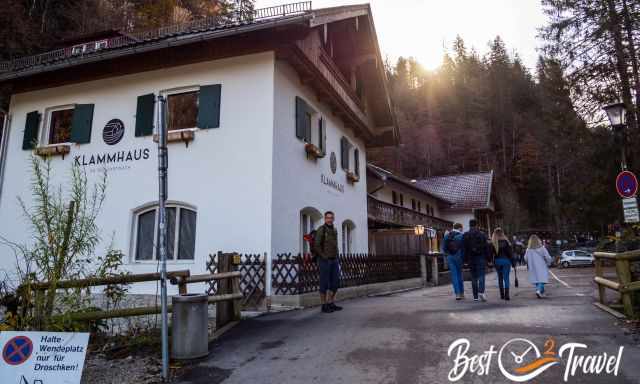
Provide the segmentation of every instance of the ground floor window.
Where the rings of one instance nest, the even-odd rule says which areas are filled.
[[[309,254],[311,251],[310,243],[304,237],[309,234],[314,230],[321,224],[322,216],[321,212],[314,208],[308,207],[300,210],[300,230],[299,234],[300,248],[300,252],[304,255]]]
[[[168,205],[166,211],[168,260],[193,260],[195,256],[196,211],[188,207],[177,205]],[[134,252],[136,261],[147,261],[158,260],[160,256],[157,251],[156,247],[158,236],[158,225],[157,221],[158,207],[154,206],[137,212],[135,216],[135,221]]]
[[[353,245],[355,225],[351,220],[345,220],[342,225],[342,254],[349,254],[353,252]]]

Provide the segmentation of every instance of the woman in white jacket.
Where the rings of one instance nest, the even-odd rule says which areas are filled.
[[[528,273],[529,281],[536,286],[536,294],[538,298],[544,298],[544,285],[548,283],[549,275],[549,270],[548,265],[552,262],[552,258],[538,236],[534,234],[530,236],[528,243],[528,247],[525,254],[525,259],[528,266]]]

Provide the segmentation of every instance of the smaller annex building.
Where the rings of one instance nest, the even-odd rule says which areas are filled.
[[[307,252],[303,236],[322,223],[323,212],[335,211],[342,253],[368,253],[366,158],[367,148],[397,144],[398,137],[371,10],[369,4],[313,9],[309,1],[256,10],[252,15],[229,18],[212,17],[190,23],[167,26],[155,30],[121,34],[115,31],[82,39],[54,51],[0,63],[0,83],[14,87],[0,149],[0,236],[19,245],[33,241],[16,197],[21,196],[27,205],[32,204],[29,168],[31,155],[50,159],[54,185],[63,185],[72,166],[82,167],[90,179],[97,179],[105,168],[108,174],[106,198],[97,221],[104,237],[97,252],[110,245],[126,254],[125,270],[134,273],[156,272],[159,256],[156,251],[158,198],[156,122],[159,95],[167,99],[169,169],[168,194],[169,269],[189,269],[194,273],[205,273],[208,255],[218,251],[265,255],[267,266],[275,254]],[[0,274],[11,273],[15,260],[10,248],[0,245]]]
[[[447,219],[443,217],[443,211],[453,204],[445,197],[431,193],[421,187],[413,180],[370,163],[367,166],[367,199],[369,234],[369,248],[372,253],[387,254],[413,254],[433,252],[438,250],[438,240],[448,230],[452,228],[453,223]],[[420,235],[415,232],[421,226],[424,232]]]
[[[493,229],[501,225],[501,217],[497,208],[497,200],[492,196],[494,175],[493,171],[488,172],[468,173],[453,175],[437,176],[416,180],[414,185],[428,193],[451,202],[440,209],[440,217],[449,221],[462,223],[466,231],[469,227],[469,221],[473,219],[477,220],[480,228],[487,233],[491,233]]]

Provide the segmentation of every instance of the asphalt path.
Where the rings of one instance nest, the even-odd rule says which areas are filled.
[[[554,276],[547,287],[548,299],[537,299],[533,288],[526,280],[526,270],[522,266],[518,273],[520,288],[511,287],[512,301],[499,300],[495,273],[487,276],[488,303],[470,301],[470,283],[466,281],[467,299],[461,302],[453,300],[450,286],[433,287],[388,295],[342,301],[345,310],[325,315],[315,308],[267,315],[243,321],[211,346],[210,357],[194,366],[181,380],[182,384],[249,383],[447,383],[451,382],[468,383],[514,383],[504,373],[528,383],[640,383],[640,349],[634,335],[624,330],[615,318],[593,306],[595,291],[592,268],[552,269]],[[451,345],[457,341],[457,346],[448,354]],[[534,375],[531,379],[523,380],[526,374]],[[575,373],[571,374],[570,367],[575,366]],[[562,357],[558,351],[564,346]]]

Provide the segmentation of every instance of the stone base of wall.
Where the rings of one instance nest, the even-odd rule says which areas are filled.
[[[424,286],[422,277],[407,279],[381,283],[377,283],[351,287],[339,288],[336,298],[338,301],[348,299],[367,296],[367,295],[386,293],[406,289],[420,288]],[[311,307],[320,305],[320,299],[317,291],[298,295],[275,295],[271,296],[271,304],[292,307]]]

